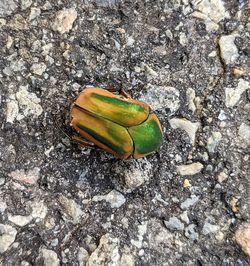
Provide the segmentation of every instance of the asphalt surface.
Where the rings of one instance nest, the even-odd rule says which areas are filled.
[[[113,0],[79,1],[0,0],[0,7],[0,231],[0,265],[44,265],[48,266],[65,265],[123,265],[250,265],[250,244],[249,178],[250,110],[250,45],[250,6],[248,0],[215,0],[127,1]],[[164,143],[158,151],[142,159],[122,161],[98,149],[84,149],[69,140],[66,134],[72,136],[74,132],[69,125],[69,111],[70,105],[79,92],[88,85],[110,88],[124,89],[135,98],[147,102],[158,116],[164,129]]]

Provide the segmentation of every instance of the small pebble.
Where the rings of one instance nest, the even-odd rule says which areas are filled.
[[[232,70],[232,74],[237,77],[239,77],[243,75],[244,73],[244,71],[238,68],[233,68]]]
[[[165,226],[169,229],[172,230],[177,230],[182,231],[184,228],[184,224],[176,217],[171,217],[168,221],[164,221]]]
[[[189,188],[191,185],[189,180],[187,179],[185,179],[183,183],[183,187],[185,188]]]
[[[196,123],[191,122],[186,119],[182,118],[173,118],[169,120],[169,122],[172,128],[175,129],[179,128],[185,131],[188,135],[190,139],[191,144],[193,144],[194,146],[195,140],[196,133],[199,127],[200,127],[200,123],[198,122],[194,122]]]
[[[235,239],[237,243],[241,248],[244,253],[248,256],[250,257],[250,224],[248,223],[241,225],[240,227],[235,233]]]
[[[44,266],[59,266],[60,264],[60,262],[58,258],[57,253],[52,250],[46,249],[47,248],[42,248],[40,251],[40,256],[43,260]]]
[[[220,37],[219,42],[220,49],[222,58],[226,64],[231,64],[235,62],[239,56],[237,46],[236,48],[235,42],[235,38],[239,35],[235,34],[230,34],[232,35],[224,35]]]
[[[242,79],[240,79],[236,88],[229,87],[225,88],[225,97],[226,95],[225,103],[227,107],[234,107],[240,100],[241,96],[246,90],[250,88],[250,84],[249,82]]]
[[[17,232],[17,230],[13,227],[9,225],[0,224],[0,254],[1,254],[8,250],[8,249],[15,240]]]
[[[198,173],[203,169],[203,165],[201,163],[197,162],[198,163],[194,163],[186,165],[180,165],[176,166],[177,171],[179,174],[183,176],[188,175],[194,175]]]
[[[228,177],[228,175],[224,172],[220,172],[217,177],[218,182],[221,183],[227,179]]]
[[[206,221],[203,226],[202,233],[205,235],[217,232],[219,230],[219,226],[217,225],[212,224]]]
[[[61,34],[69,32],[72,29],[74,21],[75,21],[77,17],[77,13],[75,9],[73,8],[69,8],[71,9],[64,9],[56,13],[56,17],[53,25],[52,26],[53,30],[60,32]]]
[[[183,210],[187,209],[197,203],[199,199],[199,197],[194,195],[191,195],[191,198],[186,199],[184,202],[182,202],[180,206],[182,210],[183,208]]]
[[[185,236],[190,239],[194,241],[194,240],[198,240],[199,236],[200,235],[196,232],[195,228],[196,230],[196,226],[195,224],[192,224],[188,225],[185,229]]]

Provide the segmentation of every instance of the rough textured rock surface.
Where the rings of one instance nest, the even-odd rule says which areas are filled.
[[[249,254],[249,232],[243,226],[250,223],[249,189],[250,83],[250,41],[249,0],[157,0],[153,1],[135,0],[65,0],[53,1],[31,0],[1,0],[0,5],[0,218],[0,265],[128,265],[250,265]],[[85,85],[126,89],[133,97],[148,102],[157,114],[164,128],[164,143],[158,152],[139,160],[121,161],[99,150],[83,149],[69,141],[64,132],[70,135],[74,132],[69,128],[68,113],[71,102]]]

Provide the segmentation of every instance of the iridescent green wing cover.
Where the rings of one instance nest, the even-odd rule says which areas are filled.
[[[104,118],[96,116],[74,105],[73,105],[71,109],[71,126],[82,136],[88,140],[94,143],[101,148],[114,155],[122,159],[126,159],[132,154],[134,149],[132,140],[126,128]]]
[[[133,140],[134,144],[134,153],[133,157],[137,159],[142,157],[153,152],[159,148],[162,143],[163,139],[162,131],[161,126],[157,117],[155,114],[151,113],[146,121],[141,124],[137,126],[131,127],[128,130]]]
[[[127,127],[134,126],[139,124],[146,120],[149,114],[149,106],[142,102],[132,99],[127,99],[118,95],[116,95],[106,90],[99,88],[93,88],[87,88],[82,91],[78,97],[75,102],[76,105],[98,116],[105,118],[118,124]]]

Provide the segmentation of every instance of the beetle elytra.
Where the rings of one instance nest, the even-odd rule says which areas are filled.
[[[81,91],[79,95],[71,105],[70,114],[70,125],[77,131],[78,135],[74,139],[80,144],[84,146],[97,146],[107,152],[112,154],[121,159],[127,159],[132,157],[136,159],[147,155],[158,149],[162,143],[163,139],[162,131],[160,123],[157,117],[146,103],[133,99],[123,91],[118,94],[111,93],[111,90],[107,90],[95,87],[87,87]]]

